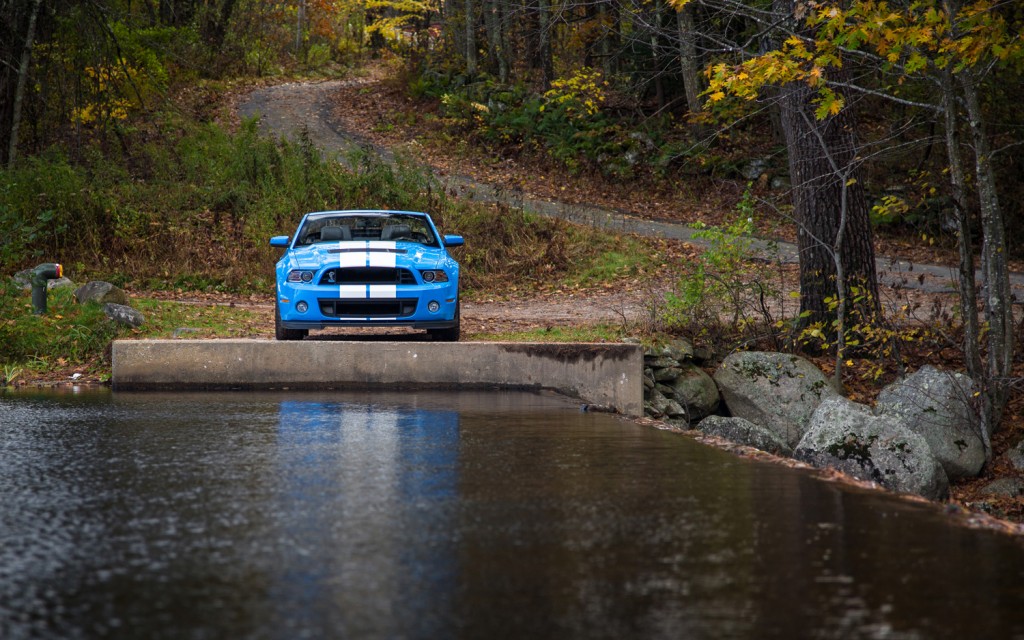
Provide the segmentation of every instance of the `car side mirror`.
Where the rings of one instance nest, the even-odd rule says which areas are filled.
[[[287,248],[289,245],[289,236],[275,236],[269,239],[270,246],[274,247]]]
[[[456,247],[464,245],[464,240],[462,236],[456,235],[444,235],[444,247]]]

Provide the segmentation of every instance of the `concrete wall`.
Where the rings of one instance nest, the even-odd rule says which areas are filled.
[[[511,388],[550,389],[580,399],[587,403],[610,407],[628,416],[643,414],[642,349],[638,345],[620,344],[353,342],[345,341],[306,341],[286,342],[238,339],[232,340],[115,340],[112,350],[112,385],[115,390],[143,389],[306,388]]]

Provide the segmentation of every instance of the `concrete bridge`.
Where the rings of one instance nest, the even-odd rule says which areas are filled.
[[[117,340],[112,346],[112,385],[115,390],[277,389],[423,389],[490,388],[551,390],[630,416],[643,414],[643,354],[640,345],[587,343],[508,343],[474,342],[452,343],[323,341],[283,342],[247,339],[201,340],[169,340]]]

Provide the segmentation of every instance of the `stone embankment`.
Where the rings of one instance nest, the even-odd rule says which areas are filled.
[[[872,481],[892,490],[938,500],[947,497],[949,481],[978,475],[985,462],[987,438],[977,417],[975,384],[968,376],[927,366],[883,389],[874,408],[845,399],[834,390],[825,376],[812,362],[790,354],[740,351],[725,358],[710,377],[701,367],[707,366],[710,354],[701,353],[682,339],[661,348],[644,350],[644,409],[648,416],[817,466],[837,469],[859,479]],[[992,493],[1024,494],[1024,481],[991,487]],[[1010,451],[1010,462],[1024,471],[1024,446]]]

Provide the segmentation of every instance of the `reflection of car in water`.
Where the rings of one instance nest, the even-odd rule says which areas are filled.
[[[328,211],[307,214],[300,223],[294,237],[276,236],[270,239],[270,245],[287,249],[276,266],[275,334],[278,340],[301,340],[310,330],[338,326],[401,326],[424,329],[436,340],[457,341],[460,333],[459,290],[459,265],[448,253],[447,248],[461,246],[464,242],[461,236],[439,234],[430,217],[425,213],[385,211]]]
[[[373,602],[379,610],[345,609],[340,628],[336,619],[329,635],[339,637],[364,637],[368,628],[378,637],[401,637],[403,630],[418,628],[427,632],[421,637],[443,637],[458,584],[459,567],[456,541],[408,534],[414,532],[453,530],[458,486],[460,419],[456,411],[394,406],[383,407],[354,402],[286,400],[280,402],[274,477],[278,493],[278,538],[285,543],[287,573],[278,577],[282,582],[270,586],[269,601],[290,617],[326,615],[309,608],[310,602]],[[302,620],[298,627],[317,628],[324,619]],[[309,549],[331,549],[331,554],[308,554]]]

